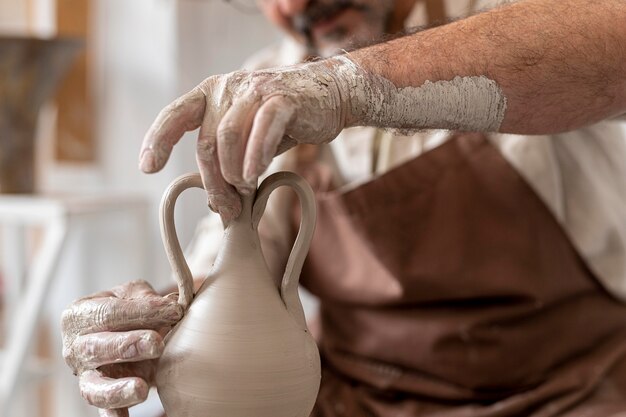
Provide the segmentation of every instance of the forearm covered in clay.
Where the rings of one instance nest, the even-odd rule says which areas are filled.
[[[586,0],[528,0],[509,5],[462,20],[353,52],[335,61],[338,76],[347,87],[342,92],[350,101],[347,125],[363,125],[407,129],[438,128],[478,131],[497,131],[522,134],[546,134],[575,129],[623,113],[626,109],[626,23],[626,4],[621,0],[590,2]]]
[[[345,56],[337,57],[336,69],[345,82],[344,95],[350,98],[348,126],[372,126],[401,129],[421,129],[434,128],[473,131],[498,131],[503,120],[506,108],[506,99],[496,82],[484,76],[455,77],[449,81],[427,81],[419,87],[405,87],[399,88],[386,78],[368,72]]]

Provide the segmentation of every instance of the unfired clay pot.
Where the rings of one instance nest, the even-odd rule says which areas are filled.
[[[298,293],[299,276],[315,226],[315,204],[312,191],[303,179],[292,173],[282,172],[268,177],[260,186],[255,197],[244,197],[242,215],[226,225],[223,244],[211,271],[203,285],[194,297],[191,273],[185,261],[176,235],[173,218],[175,200],[182,191],[191,187],[203,188],[199,174],[184,175],[172,183],[164,195],[161,205],[161,229],[167,253],[178,283],[180,303],[187,308],[185,316],[168,336],[164,353],[159,362],[156,378],[158,392],[168,417],[309,417],[316,399],[320,381],[320,360],[316,344],[308,331]],[[282,185],[291,186],[298,194],[302,207],[302,219],[299,232],[290,256],[280,290],[268,270],[261,249],[257,228],[271,191]]]

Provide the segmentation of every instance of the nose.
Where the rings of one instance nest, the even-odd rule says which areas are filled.
[[[306,8],[307,4],[309,0],[278,0],[278,4],[281,14],[287,17],[292,17],[297,15],[303,12]]]

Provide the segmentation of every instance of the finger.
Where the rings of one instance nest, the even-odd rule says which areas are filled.
[[[164,343],[160,334],[153,330],[136,330],[127,332],[108,332],[94,333],[77,337],[72,344],[71,352],[66,359],[71,367],[77,370],[95,369],[103,365],[126,362],[135,362],[159,358],[164,348]]]
[[[105,377],[95,370],[89,370],[80,375],[79,386],[81,394],[89,404],[104,409],[116,409],[128,407],[141,403],[147,398],[149,390],[148,384],[143,379],[135,377],[116,379]]]
[[[227,222],[239,216],[241,209],[241,202],[240,197],[232,185],[228,184],[222,175],[217,152],[217,130],[218,118],[213,112],[206,112],[200,130],[197,145],[196,157],[205,190],[208,196],[208,202],[211,209],[219,213],[224,221]]]
[[[158,294],[148,282],[144,280],[135,280],[117,286],[109,290],[98,292],[81,298],[75,301],[89,300],[88,299],[115,297],[120,298],[136,298],[148,295],[153,295],[157,296]]]
[[[99,409],[99,413],[100,417],[129,417],[129,412],[127,408],[122,408],[120,409]]]
[[[151,360],[136,362],[120,363],[108,365],[104,365],[98,369],[102,376],[117,379],[131,377],[137,377],[142,379],[150,384],[154,379],[156,368],[158,360],[156,359]]]
[[[173,147],[180,139],[185,132],[195,130],[200,126],[206,106],[205,94],[200,88],[196,88],[170,104],[161,111],[145,135],[140,152],[140,169],[144,172],[149,173],[158,171],[165,165]]]
[[[126,299],[140,298],[152,296],[158,296],[157,292],[153,288],[149,283],[144,280],[135,280],[115,287],[110,290],[117,298],[128,298]]]
[[[155,330],[164,327],[171,326],[178,322],[183,316],[183,309],[176,301],[170,298],[156,297],[147,297],[135,299],[123,299],[113,298],[84,300],[73,304],[70,308],[64,311],[62,319],[62,327],[64,335],[68,337],[93,333],[112,331],[124,331],[146,329],[151,329]]]
[[[271,98],[262,105],[256,114],[250,136],[246,151],[244,163],[244,179],[246,183],[251,185],[256,183],[257,178],[266,170],[277,151],[280,142],[284,135],[287,126],[292,119],[294,113],[294,109],[290,102],[282,97],[277,96]]]
[[[249,194],[255,189],[245,182],[243,178],[243,167],[246,144],[252,127],[253,121],[259,105],[257,94],[252,93],[236,101],[228,110],[220,122],[217,130],[218,156],[222,175],[226,181],[236,187],[239,192],[243,194]]]

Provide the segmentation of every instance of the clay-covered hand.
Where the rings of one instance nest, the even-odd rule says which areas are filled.
[[[146,281],[134,281],[106,291],[77,300],[64,311],[62,319],[63,353],[65,360],[79,378],[80,393],[89,403],[99,408],[101,416],[128,416],[127,408],[145,401],[154,377],[156,360],[162,353],[164,348],[163,335],[183,317],[183,310],[177,303],[177,294],[160,297]]]
[[[190,92],[178,99],[162,110],[147,133],[140,152],[140,168],[145,172],[156,172],[164,166],[173,147],[185,132],[200,128],[196,156],[211,208],[218,212],[227,220],[237,216],[242,208],[237,191],[245,194],[255,188],[257,178],[267,167],[274,156],[299,143],[319,144],[332,141],[348,123],[349,111],[348,93],[349,83],[340,67],[345,65],[342,59],[327,60],[280,68],[252,72],[240,71],[208,78]]]

